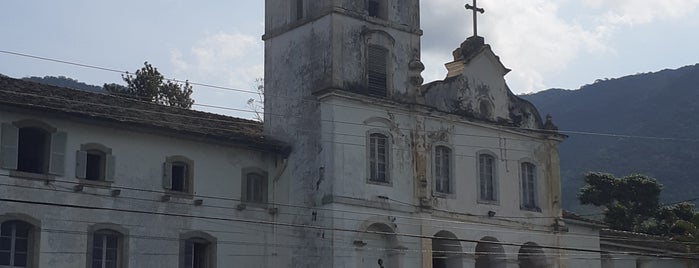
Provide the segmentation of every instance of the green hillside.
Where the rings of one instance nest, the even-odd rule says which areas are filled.
[[[590,133],[563,132],[570,136],[560,147],[564,203],[565,208],[575,210],[578,205],[576,194],[582,183],[582,175],[588,171],[607,172],[619,176],[635,173],[645,174],[657,178],[664,186],[662,201],[668,202],[699,198],[699,184],[697,180],[699,173],[699,64],[674,70],[664,70],[659,72],[633,75],[615,79],[600,80],[576,90],[552,89],[534,94],[521,96],[535,104],[543,115],[550,114],[562,131],[576,131]]]

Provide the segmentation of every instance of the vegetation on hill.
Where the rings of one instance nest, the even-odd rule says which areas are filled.
[[[49,85],[74,89],[93,92],[98,93],[106,93],[101,86],[90,85],[68,77],[62,76],[48,76],[40,77],[32,76],[22,78],[22,80],[34,82]]]
[[[590,171],[602,171],[619,176],[625,174],[646,174],[657,179],[665,186],[660,199],[667,203],[686,200],[695,201],[699,198],[699,183],[695,182],[699,174],[699,120],[699,64],[674,70],[664,70],[659,72],[640,74],[614,79],[598,80],[577,90],[552,89],[534,94],[521,96],[534,104],[543,115],[551,113],[554,121],[569,138],[560,145],[561,171],[563,190],[563,205],[567,210],[581,211],[576,198],[576,193],[584,184],[585,174]]]

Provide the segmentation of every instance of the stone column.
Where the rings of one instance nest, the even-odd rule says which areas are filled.
[[[476,261],[475,256],[474,254],[464,254],[462,258],[461,259],[463,268],[475,268]]]
[[[515,255],[515,259],[507,258],[505,261],[505,267],[508,268],[519,268],[519,262],[516,258],[516,256]]]

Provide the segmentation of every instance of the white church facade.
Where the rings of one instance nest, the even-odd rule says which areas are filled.
[[[167,267],[190,268],[240,267],[445,268],[571,268],[616,267],[613,261],[627,254],[602,252],[600,245],[618,245],[600,240],[600,223],[562,215],[558,147],[564,139],[549,118],[543,120],[534,106],[514,95],[503,80],[508,70],[481,36],[470,37],[455,49],[444,80],[425,83],[420,74],[424,68],[420,60],[420,0],[265,0],[265,123],[162,106],[111,96],[60,88],[0,77],[0,240],[0,267]]]

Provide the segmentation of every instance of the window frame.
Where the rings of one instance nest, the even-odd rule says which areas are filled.
[[[10,176],[33,179],[48,180],[53,180],[55,176],[63,176],[65,173],[65,159],[66,153],[67,133],[58,131],[50,125],[41,121],[32,119],[27,119],[11,122],[5,122],[1,124],[0,143],[0,168],[10,170]],[[20,170],[19,158],[21,153],[21,145],[20,140],[21,136],[21,129],[30,128],[40,130],[45,136],[46,142],[42,158],[44,163],[41,172],[30,171],[26,170]]]
[[[89,184],[94,184],[108,186],[115,181],[115,158],[112,154],[112,149],[99,143],[88,143],[80,145],[80,150],[76,152],[76,161],[75,170],[76,176],[82,183]],[[90,154],[98,154],[101,156],[99,166],[100,174],[97,179],[88,178],[88,172],[90,164],[89,157]]]
[[[367,46],[365,66],[366,94],[370,96],[383,97],[389,97],[391,85],[390,72],[390,58],[391,50],[383,45],[375,44],[368,44]],[[372,57],[372,51],[379,51],[383,57],[382,62],[374,61],[376,57]],[[382,88],[378,88],[371,86],[373,85],[372,81],[377,79],[381,79],[384,83]],[[373,66],[378,63],[383,65],[383,70],[373,70]],[[376,74],[382,75],[382,77],[376,77],[372,78],[372,75],[376,76]],[[381,90],[383,92],[376,93]]]
[[[481,151],[476,154],[476,184],[478,202],[484,204],[499,204],[500,200],[499,192],[498,167],[498,161],[499,159],[496,154],[490,151]],[[487,157],[485,156],[492,158],[491,182],[492,180],[492,199],[488,199],[484,198],[483,194],[484,194],[481,188],[483,184],[482,170],[481,157]]]
[[[204,232],[198,231],[192,231],[180,235],[179,256],[179,268],[188,268],[185,264],[185,257],[187,249],[187,244],[191,242],[196,243],[206,243],[206,255],[207,264],[205,268],[216,268],[217,264],[217,239],[209,234]]]
[[[528,159],[520,161],[519,176],[520,180],[520,210],[530,211],[537,212],[541,212],[539,196],[538,197],[539,189],[539,174],[540,174],[538,166],[536,163]],[[531,182],[528,181],[529,178],[525,178],[525,166],[530,166],[531,170]],[[530,183],[531,189],[527,189],[529,188],[524,185],[529,185]],[[528,204],[529,200],[533,202],[533,204]]]
[[[433,179],[432,181],[433,191],[433,195],[439,197],[452,197],[456,194],[455,187],[456,187],[455,180],[455,172],[454,168],[455,162],[455,153],[454,149],[450,146],[446,144],[442,143],[438,143],[433,146],[432,153],[432,165],[431,163]],[[447,182],[446,182],[449,188],[448,191],[442,191],[438,190],[438,181],[441,181],[439,177],[438,170],[438,160],[441,160],[438,150],[441,148],[447,149],[449,154],[449,158],[447,163],[448,171],[447,176],[448,174]],[[443,165],[443,161],[439,161],[440,167],[442,163]]]
[[[119,268],[128,267],[128,262],[129,252],[128,248],[129,242],[128,230],[120,225],[109,223],[100,223],[92,225],[88,228],[86,260],[86,267],[94,268],[92,264],[95,246],[94,241],[95,234],[105,233],[117,236],[117,267]]]
[[[25,267],[30,268],[34,268],[39,267],[39,262],[41,234],[41,222],[33,217],[23,214],[10,213],[12,214],[6,214],[0,215],[0,225],[4,224],[7,222],[12,222],[14,221],[23,223],[29,226],[27,245],[27,263]]]
[[[250,167],[242,169],[241,184],[241,202],[243,203],[261,207],[267,207],[269,200],[270,181],[268,172],[260,168],[254,167]],[[247,187],[248,187],[248,176],[253,174],[260,175],[263,181],[262,182],[264,186],[263,196],[261,202],[255,201],[250,199]]]
[[[372,129],[366,132],[366,176],[366,182],[370,184],[382,185],[387,186],[392,186],[392,181],[391,176],[392,172],[392,135],[386,131],[378,129]],[[385,163],[384,165],[385,181],[376,180],[372,178],[372,172],[374,168],[371,157],[373,148],[371,147],[372,143],[372,136],[377,135],[383,136],[386,140],[385,149]],[[377,167],[377,173],[378,171],[378,165]]]
[[[163,187],[165,191],[174,195],[188,197],[193,197],[194,189],[194,161],[184,156],[178,155],[176,156],[172,156],[166,157],[165,163],[163,165]],[[184,166],[185,170],[183,175],[185,176],[183,183],[185,189],[181,190],[173,190],[173,168],[176,166]]]

